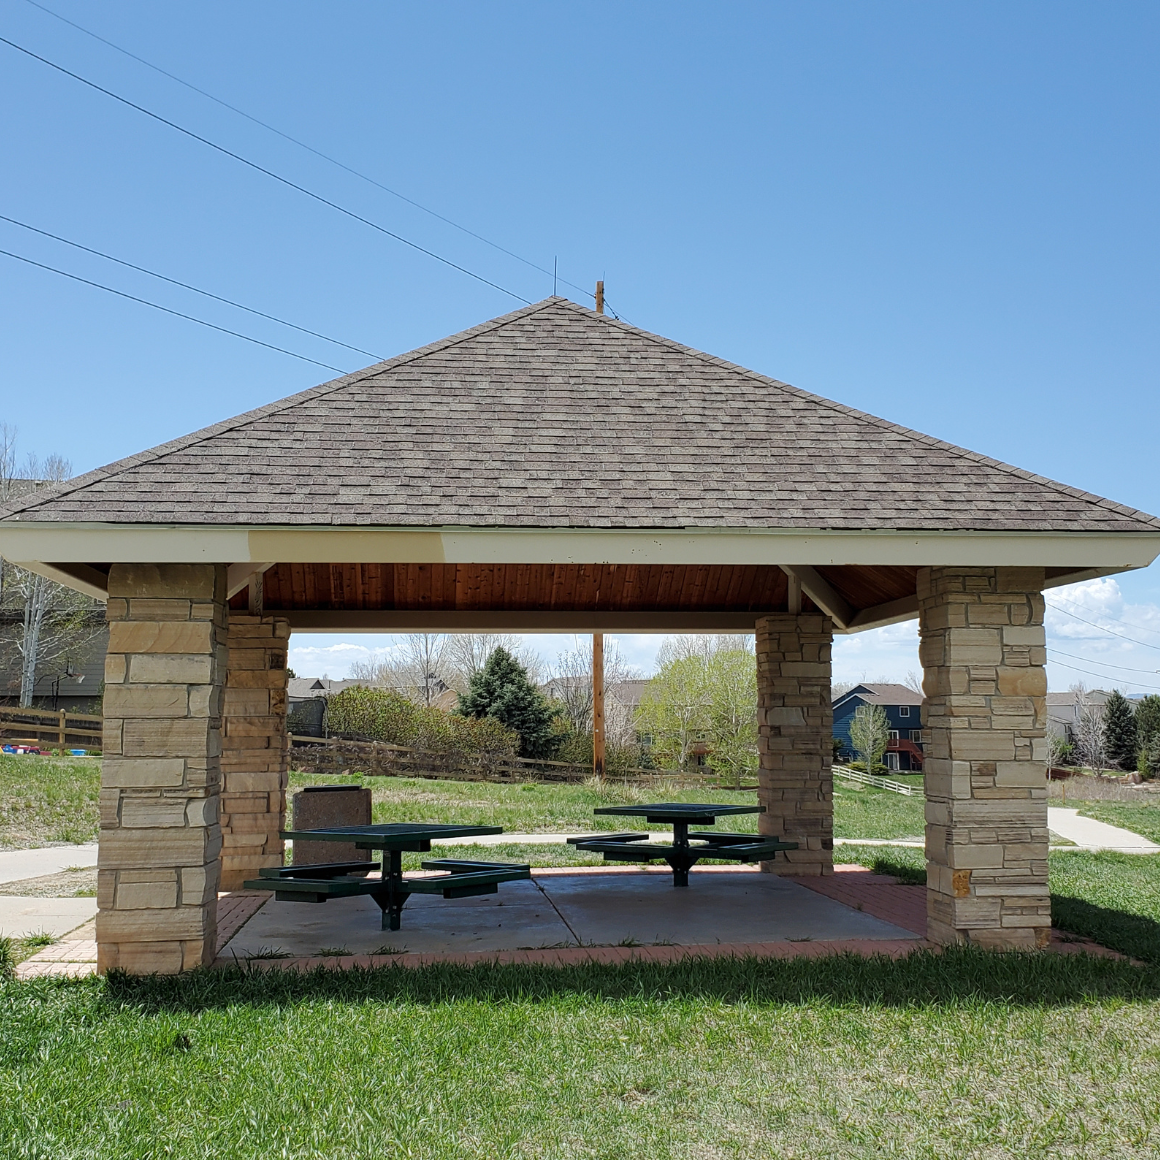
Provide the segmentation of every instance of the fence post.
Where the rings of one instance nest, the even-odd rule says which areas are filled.
[[[65,710],[60,710],[59,715],[59,747],[63,754],[66,744],[66,722],[67,714]]]

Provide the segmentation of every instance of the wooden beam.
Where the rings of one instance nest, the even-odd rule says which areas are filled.
[[[605,755],[604,672],[604,638],[602,633],[593,633],[593,661],[592,670],[593,692],[593,773],[596,778],[602,779],[604,775]]]
[[[259,576],[274,566],[274,562],[267,563],[235,563],[229,565],[227,579],[227,599],[231,598],[243,589],[249,586],[253,577],[257,575]]]
[[[851,633],[902,622],[916,618],[919,612],[918,599],[917,595],[909,595],[904,597],[856,612],[843,631]]]
[[[90,565],[78,563],[55,563],[11,561],[16,566],[31,572],[102,601],[108,600],[108,573]]]
[[[752,633],[758,616],[784,611],[780,606],[738,613],[661,611],[623,612],[533,610],[525,611],[459,610],[310,610],[284,609],[267,605],[264,614],[287,618],[293,631],[338,632],[400,632],[421,631],[462,633],[485,631],[536,633],[574,632],[695,633]]]
[[[843,597],[834,590],[831,586],[813,567],[802,565],[780,565],[787,576],[794,578],[800,583],[801,589],[815,605],[830,617],[838,628],[845,630],[855,615],[855,611]]]

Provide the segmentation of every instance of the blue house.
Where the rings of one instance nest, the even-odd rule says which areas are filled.
[[[844,762],[858,759],[850,742],[850,724],[859,705],[877,705],[884,709],[888,720],[889,742],[883,760],[889,769],[903,771],[921,771],[923,764],[921,721],[922,695],[905,686],[897,684],[859,684],[833,700],[833,737],[842,744],[836,759]]]

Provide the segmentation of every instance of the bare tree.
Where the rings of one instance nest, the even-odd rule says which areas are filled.
[[[753,652],[755,648],[755,638],[753,634],[679,634],[665,637],[657,653],[657,664],[659,669],[673,661],[694,657],[705,663],[718,652],[748,651]]]
[[[429,706],[444,691],[450,687],[450,666],[448,662],[448,638],[446,634],[428,633],[409,633],[401,636],[394,651],[374,656],[366,662],[355,662],[350,667],[350,674],[355,679],[396,689],[415,702]]]
[[[1099,775],[1110,764],[1106,751],[1104,723],[1104,706],[1092,700],[1084,683],[1079,683],[1072,686],[1070,691],[1075,695],[1076,716],[1074,730],[1074,747],[1081,764],[1088,766]]]
[[[538,656],[530,655],[517,635],[498,633],[464,633],[449,635],[446,660],[451,686],[462,692],[466,690],[472,678],[483,669],[492,652],[498,647],[502,647],[519,660],[534,681],[538,680],[540,665]]]
[[[547,687],[548,695],[561,706],[574,733],[591,733],[593,706],[592,643],[590,637],[574,637],[573,647],[558,654]],[[616,692],[625,682],[639,677],[639,672],[626,663],[615,640],[606,637],[604,655],[605,711],[605,737],[608,742],[617,744],[631,742],[635,735],[632,706]]]
[[[19,663],[19,703],[23,708],[32,704],[39,672],[54,661],[67,673],[86,645],[101,633],[103,621],[95,600],[37,574],[5,561],[0,566],[0,608],[12,625],[11,631],[5,631],[0,646],[5,652],[14,653]],[[69,479],[72,465],[58,455],[50,455],[42,462],[30,454],[19,473],[15,465],[15,428],[0,423],[0,503],[7,503],[23,492]]]
[[[858,706],[851,721],[849,734],[852,746],[861,757],[866,767],[866,773],[873,773],[875,768],[880,762],[889,742],[889,723],[884,709],[879,705],[862,704]]]

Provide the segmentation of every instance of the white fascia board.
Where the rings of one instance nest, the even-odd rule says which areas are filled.
[[[0,554],[10,559],[52,562],[211,563],[316,562],[320,563],[747,564],[826,566],[858,565],[961,566],[1041,566],[1107,570],[1146,567],[1160,554],[1160,532],[865,532],[746,529],[689,529],[673,530],[595,529],[264,527],[2,523],[0,527]]]

